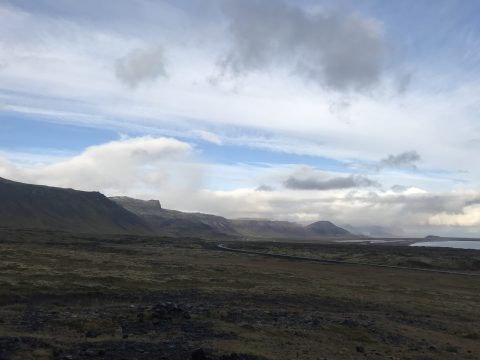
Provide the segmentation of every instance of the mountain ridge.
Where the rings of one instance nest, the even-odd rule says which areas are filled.
[[[148,226],[141,218],[121,207],[99,192],[88,192],[71,189],[29,184],[22,183],[0,178],[0,226],[14,228],[32,228],[57,230],[87,233],[100,233],[125,234],[129,233],[148,234],[152,233]]]
[[[277,220],[244,218],[236,219],[229,219],[215,215],[200,213],[189,213],[172,210],[162,209],[158,200],[141,200],[123,196],[124,197],[112,197],[111,199],[132,212],[145,219],[149,226],[158,231],[165,231],[166,227],[172,231],[176,226],[181,225],[185,228],[190,223],[193,230],[195,229],[203,234],[209,234],[212,236],[229,236],[247,238],[270,239],[274,238],[285,239],[313,239],[328,236],[348,236],[352,234],[346,230],[337,226],[329,221],[321,221],[315,222],[306,226],[293,222]],[[151,205],[158,201],[158,206],[154,208]],[[176,223],[168,222],[168,219],[177,221]],[[182,235],[189,235],[188,232]]]
[[[247,239],[286,239],[307,240],[331,236],[348,236],[352,234],[328,221],[321,221],[305,226],[293,222],[261,219],[228,219],[221,216],[201,213],[189,213],[163,208],[159,200],[143,200],[122,196],[108,198],[99,192],[92,192],[41,185],[27,184],[6,179],[0,177],[0,227],[19,228],[33,228],[88,233],[99,233],[153,235],[177,237],[194,237],[214,239],[226,238]]]

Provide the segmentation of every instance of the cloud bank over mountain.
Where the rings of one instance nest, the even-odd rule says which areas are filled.
[[[228,190],[209,189],[206,185],[232,170],[235,176],[248,176],[236,167],[232,167],[228,170],[224,166],[205,163],[199,158],[194,146],[188,143],[169,138],[142,137],[138,138],[127,138],[88,148],[79,155],[47,164],[30,167],[18,166],[4,158],[0,158],[0,177],[26,182],[94,191],[100,189],[109,196],[126,195],[148,199],[160,199],[165,206],[187,211],[200,211],[236,218],[266,218],[296,221],[307,223],[323,219],[347,223],[357,226],[372,224],[390,229],[396,234],[417,235],[434,231],[451,235],[452,228],[465,234],[475,231],[480,224],[480,212],[478,204],[479,191],[431,193],[411,187],[405,187],[396,191],[381,189],[378,181],[361,176],[347,176],[336,173],[319,172],[307,167],[259,167],[244,170],[253,173],[253,182],[268,178],[269,184]]]

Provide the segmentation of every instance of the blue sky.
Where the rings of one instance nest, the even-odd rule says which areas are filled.
[[[118,133],[109,130],[65,124],[53,122],[49,119],[43,119],[37,116],[30,116],[20,113],[3,111],[0,124],[0,142],[4,151],[27,151],[30,149],[40,149],[64,151],[71,153],[78,153],[84,150],[86,147],[118,139],[119,137]]]
[[[361,228],[378,225],[395,234],[476,234],[480,228],[479,186],[480,168],[475,158],[480,148],[479,104],[480,44],[479,1],[273,1],[241,0],[179,1],[124,0],[114,1],[0,0],[0,176],[22,181],[100,191],[112,196],[122,194],[144,198],[159,198],[167,207],[189,211],[204,211],[231,217],[247,216],[307,222],[324,219]]]

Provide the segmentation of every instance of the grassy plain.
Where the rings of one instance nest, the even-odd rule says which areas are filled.
[[[2,229],[0,236],[0,359],[256,359],[478,359],[480,355],[480,278],[348,265],[323,264],[218,251],[209,242],[200,240],[122,236],[93,236],[43,231],[15,231]],[[231,244],[275,252],[388,262],[406,264],[411,260],[413,264],[436,268],[479,272],[480,252],[369,246],[244,243]]]

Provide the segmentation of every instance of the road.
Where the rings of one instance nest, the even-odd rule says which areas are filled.
[[[391,265],[387,265],[367,263],[352,262],[346,261],[313,258],[297,256],[276,254],[272,254],[263,252],[259,252],[247,250],[235,249],[227,247],[223,244],[217,244],[217,249],[224,251],[247,254],[284,259],[305,261],[316,262],[326,264],[339,264],[361,266],[366,266],[373,267],[394,269],[425,272],[434,273],[465,276],[475,277],[479,277],[480,274],[476,273],[469,273],[459,272],[444,270],[439,270],[420,268],[408,267]]]

